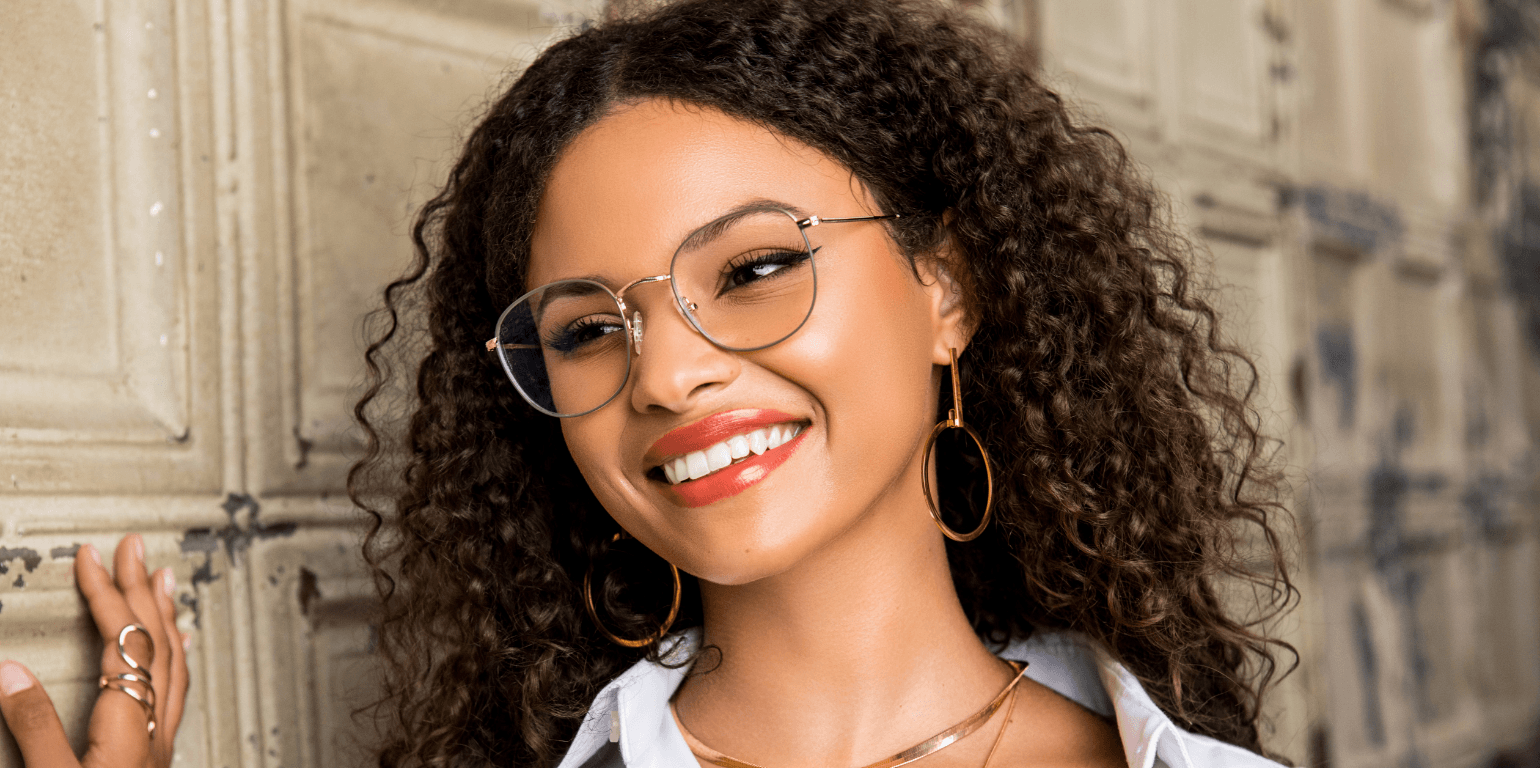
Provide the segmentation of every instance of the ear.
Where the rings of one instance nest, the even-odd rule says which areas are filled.
[[[952,246],[950,238],[934,253],[916,261],[915,270],[929,299],[931,314],[933,345],[933,363],[937,365],[951,365],[950,350],[955,348],[960,355],[967,345],[973,333],[973,322],[966,308],[960,283],[955,277],[959,258]]]

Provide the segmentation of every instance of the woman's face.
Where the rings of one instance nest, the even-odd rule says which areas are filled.
[[[570,452],[597,497],[623,528],[679,568],[717,584],[742,584],[783,572],[837,542],[894,524],[893,516],[924,519],[917,453],[935,418],[937,364],[948,363],[948,348],[959,344],[958,313],[948,283],[922,266],[919,279],[880,221],[817,226],[817,298],[807,322],[785,341],[754,353],[723,350],[697,332],[675,307],[668,283],[641,284],[625,293],[626,304],[643,315],[644,339],[621,395],[595,412],[561,421]],[[576,138],[557,163],[538,209],[527,285],[534,287],[565,278],[592,277],[616,290],[640,277],[668,274],[675,249],[691,232],[738,206],[763,201],[826,218],[880,215],[874,200],[847,168],[794,140],[711,109],[650,99],[617,109]],[[664,465],[698,469],[717,443],[743,454],[738,437],[751,444],[747,457],[698,479],[672,483]],[[797,434],[779,447],[765,447],[771,431]]]

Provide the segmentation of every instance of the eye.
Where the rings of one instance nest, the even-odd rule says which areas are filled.
[[[571,322],[549,334],[544,342],[547,347],[565,354],[570,354],[592,345],[611,334],[623,331],[624,327],[621,319],[611,316],[588,316]]]
[[[723,292],[727,291],[766,279],[796,267],[808,261],[810,254],[804,250],[775,249],[744,254],[728,264],[723,279]]]

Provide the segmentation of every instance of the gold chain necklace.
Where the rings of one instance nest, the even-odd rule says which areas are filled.
[[[1014,693],[1028,666],[1025,662],[1007,661],[1017,673],[1014,678],[982,709],[963,721],[923,741],[915,746],[860,768],[896,768],[931,754],[953,744],[982,727],[1002,706],[1007,700],[1014,702]],[[678,714],[673,701],[669,701],[671,713],[692,753],[698,758],[721,768],[762,768],[757,765],[732,758],[714,750],[698,740],[684,725]],[[1004,733],[1003,725],[984,761],[986,768]]]

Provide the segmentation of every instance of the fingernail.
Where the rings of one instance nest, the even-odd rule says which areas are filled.
[[[101,567],[102,563],[100,552],[93,545],[87,544],[82,547],[94,563]]]
[[[145,549],[142,537],[134,534],[133,547],[133,552],[140,563],[143,563],[145,556]]]
[[[190,649],[192,642],[192,636],[186,632],[181,633],[182,646],[184,651]]]
[[[161,569],[161,581],[162,589],[168,597],[173,597],[177,581],[170,567]]]
[[[7,696],[11,696],[31,688],[34,682],[31,676],[18,664],[9,662],[0,665],[0,692]]]

